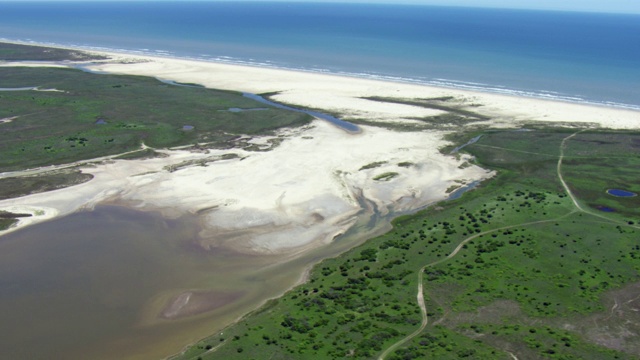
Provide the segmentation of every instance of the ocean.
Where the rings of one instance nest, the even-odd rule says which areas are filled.
[[[360,4],[259,2],[0,2],[0,39],[157,55],[346,75],[604,105],[640,110],[640,15],[488,9],[399,5],[372,5]]]

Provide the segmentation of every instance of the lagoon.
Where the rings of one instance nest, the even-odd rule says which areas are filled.
[[[244,255],[221,249],[205,252],[194,243],[199,228],[193,218],[185,217],[174,220],[167,220],[154,213],[146,213],[115,206],[101,206],[94,211],[82,212],[6,235],[0,241],[0,330],[3,335],[0,339],[3,357],[14,359],[43,359],[47,358],[86,359],[88,353],[92,359],[128,358],[141,355],[145,358],[159,358],[178,351],[183,346],[209,333],[215,326],[212,317],[227,323],[246,311],[247,306],[256,307],[262,299],[276,295],[293,282],[298,275],[264,278],[258,270],[278,259]],[[181,317],[167,307],[184,293],[201,289],[198,306],[189,308],[187,314]],[[263,276],[272,275],[268,270]]]
[[[305,268],[321,259],[338,254],[387,229],[388,219],[363,216],[360,223],[330,246],[325,246],[294,259],[281,255],[249,255],[219,248],[204,250],[197,244],[197,235],[200,230],[195,217],[186,216],[171,221],[155,213],[138,211],[118,206],[99,206],[95,210],[76,213],[63,218],[23,229],[0,238],[0,324],[2,356],[11,359],[47,359],[51,357],[69,359],[97,359],[162,358],[178,352],[184,346],[221,329],[266,300],[278,296],[300,280]]]

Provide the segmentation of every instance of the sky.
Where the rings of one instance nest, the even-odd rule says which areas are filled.
[[[627,13],[640,14],[640,0],[609,0],[605,1],[601,0],[395,0],[313,0],[274,0],[276,1],[299,2],[338,2],[361,3],[380,3],[424,5],[457,6],[502,8],[572,11],[603,12],[612,13]],[[122,0],[71,0],[74,1],[124,1]],[[275,1],[273,0],[239,0],[242,1]],[[198,0],[201,1],[222,1],[220,0]],[[44,1],[42,0],[21,0],[24,1]],[[43,0],[46,1],[61,1],[59,0]],[[141,1],[139,0],[123,0],[126,1]],[[0,0],[2,2],[8,0]]]
[[[302,2],[339,2],[362,3],[384,3],[397,4],[402,3],[420,5],[456,6],[524,9],[555,10],[564,11],[612,12],[619,13],[631,13],[640,14],[640,0],[609,0],[605,1],[601,0],[395,0],[348,0],[344,1],[336,0],[279,0],[279,1]],[[260,1],[274,1],[272,0],[257,0]]]

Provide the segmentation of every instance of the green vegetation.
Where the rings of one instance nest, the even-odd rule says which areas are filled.
[[[216,147],[229,148],[236,145],[236,141],[242,134],[257,135],[269,134],[277,128],[308,123],[312,117],[303,114],[272,108],[257,112],[228,112],[229,108],[251,109],[264,106],[237,93],[207,89],[197,84],[170,84],[146,77],[90,74],[79,70],[51,68],[7,67],[0,69],[0,82],[3,88],[35,88],[35,90],[0,91],[0,172],[19,170],[54,164],[65,164],[112,155],[122,154],[116,159],[141,159],[164,156],[152,149],[191,145],[202,151]],[[0,199],[20,196],[57,189],[78,184],[92,179],[90,175],[71,169],[20,177],[0,179]],[[102,60],[108,58],[73,50],[0,43],[0,60],[9,61],[31,60],[42,61],[79,61]],[[278,145],[282,139],[271,139],[267,147],[245,146],[246,150],[266,151]],[[142,143],[151,147],[141,149]]]
[[[82,51],[44,47],[6,43],[0,43],[0,61],[62,61],[66,60],[79,61],[102,60],[108,59],[108,57],[86,53]]]
[[[604,193],[611,186],[638,192],[637,180],[640,176],[640,134],[616,132],[582,132],[568,138],[575,130],[556,129],[525,132],[501,131],[487,133],[476,143],[465,148],[484,167],[498,170],[498,175],[457,200],[447,201],[416,214],[395,219],[393,230],[333,259],[327,259],[314,268],[307,283],[299,286],[218,334],[201,341],[176,358],[183,359],[241,358],[246,359],[293,359],[376,358],[388,349],[385,359],[450,359],[471,358],[511,359],[513,354],[519,358],[578,359],[632,359],[640,348],[637,338],[624,335],[640,329],[640,318],[633,310],[638,301],[637,294],[625,287],[640,283],[640,247],[637,243],[640,233],[640,198],[614,198]],[[564,154],[561,173],[580,205],[576,206],[559,179],[557,171],[560,153]],[[423,289],[427,323],[415,298],[419,284]],[[609,300],[612,291],[629,293],[624,304],[619,300]],[[615,212],[602,212],[602,204]]]
[[[78,169],[66,169],[41,173],[36,175],[15,177],[0,178],[0,200],[28,195],[43,192],[54,190],[83,183],[92,179],[93,175],[81,173]]]
[[[397,172],[385,172],[374,177],[373,180],[378,181],[388,181],[399,175]]]
[[[28,217],[33,216],[30,214],[14,213],[6,211],[0,210],[0,230],[5,230],[9,228],[18,221],[17,219],[21,217]]]
[[[399,167],[403,167],[408,168],[416,165],[412,162],[401,162],[397,164]]]
[[[18,213],[13,213],[8,211],[0,210],[0,218],[1,218],[5,219],[10,218],[29,217],[33,215],[30,214]]]
[[[18,220],[14,219],[0,218],[0,230],[5,230],[9,228],[14,225],[17,221]]]
[[[497,131],[485,133],[479,141],[464,148],[482,166],[499,171],[499,175],[460,198],[395,220],[393,230],[333,259],[327,259],[314,268],[307,281],[221,332],[199,342],[177,357],[183,359],[297,359],[369,358],[406,359],[514,358],[584,359],[630,359],[640,352],[640,343],[633,335],[640,331],[636,288],[640,283],[640,197],[620,198],[607,195],[605,190],[614,187],[640,193],[640,133],[588,131],[537,128],[534,132]],[[307,123],[307,115],[274,109],[257,112],[228,112],[229,107],[252,109],[259,104],[236,93],[211,90],[196,86],[178,86],[143,77],[90,74],[76,70],[43,68],[0,68],[0,82],[7,88],[35,87],[59,91],[0,91],[0,119],[12,119],[0,123],[0,172],[63,163],[129,152],[121,158],[139,158],[159,156],[153,149],[139,150],[142,143],[157,148],[193,145],[206,152],[206,147],[230,147],[239,134],[264,134],[280,127]],[[0,179],[0,198],[25,195],[80,183],[90,177],[73,169],[24,177]],[[449,97],[413,100],[371,97],[375,100],[442,110],[445,114],[419,120],[432,127],[450,127],[486,120],[486,116],[461,108]],[[89,60],[91,56],[73,51],[0,44],[0,60]],[[24,215],[0,211],[0,230],[8,227]],[[196,162],[200,166],[238,156],[230,153]],[[420,126],[371,123],[401,130],[414,130]],[[458,132],[450,137],[462,145],[472,136]],[[399,174],[387,171],[373,180],[388,181]],[[278,137],[263,147],[255,145],[255,150],[267,150],[281,141]],[[361,170],[377,168],[386,162],[376,162],[363,166]],[[571,192],[567,192],[558,175],[559,168]],[[416,301],[417,288],[424,296]],[[404,161],[399,167],[414,166]],[[175,167],[195,165],[186,162]]]
[[[489,120],[489,117],[476,112],[470,111],[451,103],[455,99],[451,97],[447,97],[423,99],[403,99],[387,97],[366,97],[365,99],[374,101],[416,106],[436,110],[440,110],[445,113],[438,115],[417,119],[434,126],[459,126],[474,122],[479,122]]]
[[[381,161],[377,162],[374,162],[363,166],[359,169],[360,171],[363,170],[371,169],[379,167],[387,163],[386,161]]]
[[[170,85],[149,77],[109,75],[98,75],[70,69],[13,67],[0,69],[0,83],[7,88],[36,87],[43,89],[54,89],[59,91],[0,91],[0,119],[13,118],[11,122],[0,123],[0,171],[16,170],[46,165],[67,163],[139,149],[142,142],[151,147],[162,148],[201,143],[211,147],[230,147],[229,142],[240,134],[265,134],[277,128],[304,124],[310,121],[309,115],[272,108],[258,112],[228,112],[228,108],[254,108],[262,105],[237,93],[194,87]],[[193,126],[193,130],[183,131],[185,125]]]

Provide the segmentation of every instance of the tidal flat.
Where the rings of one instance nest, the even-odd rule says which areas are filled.
[[[278,296],[299,281],[307,265],[343,251],[385,228],[384,224],[365,217],[359,226],[331,246],[326,246],[290,261],[281,255],[247,255],[223,249],[202,250],[195,240],[200,229],[195,217],[189,216],[168,220],[153,212],[142,212],[119,206],[107,205],[26,228],[4,236],[0,242],[0,324],[4,324],[0,344],[4,356],[11,358],[51,358],[80,359],[89,356],[93,359],[132,358],[161,358],[225,326],[270,298]]]

